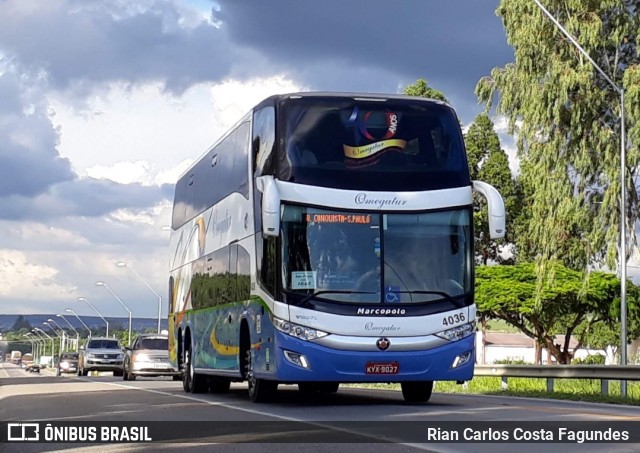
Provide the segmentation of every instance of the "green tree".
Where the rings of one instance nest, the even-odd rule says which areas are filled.
[[[122,346],[127,347],[125,346],[130,346],[128,340],[128,328],[122,330],[118,329],[110,330],[110,336],[115,338],[119,340]],[[137,337],[138,333],[132,330],[131,337],[131,342],[133,343]]]
[[[473,180],[478,179],[478,174],[482,163],[492,151],[497,151],[501,149],[499,138],[497,134],[494,130],[494,124],[486,113],[482,113],[476,117],[465,135],[465,144],[471,179]]]
[[[403,91],[406,95],[422,97],[432,99],[440,100],[446,102],[448,102],[444,94],[440,91],[428,86],[427,80],[420,78],[413,84],[406,86]]]
[[[510,169],[507,156],[500,146],[499,138],[493,127],[493,123],[486,114],[480,114],[471,125],[465,136],[465,144],[467,151],[471,179],[478,179],[494,186],[501,194],[504,200],[507,217],[505,239],[491,240],[489,234],[487,203],[483,196],[474,196],[474,202],[476,209],[474,215],[475,237],[475,249],[480,261],[486,265],[489,259],[502,262],[499,252],[501,246],[513,241],[513,219],[517,217],[519,204],[516,184]]]
[[[534,263],[522,263],[511,266],[483,266],[476,269],[476,303],[480,316],[501,319],[515,327],[534,340],[541,346],[546,347],[551,355],[561,364],[569,364],[575,351],[569,349],[569,343],[572,336],[576,336],[578,343],[577,349],[581,348],[587,340],[587,333],[600,323],[614,324],[619,317],[620,301],[619,297],[620,281],[614,274],[599,272],[590,272],[585,286],[582,274],[555,262],[552,265],[555,276],[552,282],[546,282],[541,291],[541,304],[537,299],[537,279]],[[638,288],[630,284],[629,289],[630,314],[638,316]],[[564,339],[561,343],[556,342],[556,335],[562,335]]]
[[[592,325],[584,324],[579,326],[576,330],[578,334],[584,333],[586,346],[593,349],[604,349],[608,346],[613,347],[616,352],[619,350],[621,342],[621,327],[620,322],[603,322]],[[636,316],[632,316],[628,319],[628,323],[627,327],[629,340],[640,337],[640,318],[636,312]]]
[[[491,76],[480,80],[476,88],[478,98],[490,108],[495,94],[499,95],[496,111],[508,116],[511,132],[517,134],[523,188],[526,198],[527,225],[519,230],[519,243],[525,254],[538,260],[540,271],[556,258],[574,269],[585,270],[589,264],[600,263],[613,267],[616,263],[619,232],[620,156],[620,96],[531,0],[501,0],[496,14],[502,18],[508,42],[515,50],[515,62],[491,70]],[[628,175],[625,185],[629,203],[625,219],[631,239],[635,243],[634,225],[638,214],[638,194],[633,182],[638,171],[640,134],[640,58],[637,44],[640,39],[640,18],[636,0],[607,0],[596,2],[589,0],[545,0],[545,5],[616,84],[626,90],[625,104],[628,130],[627,161]]]

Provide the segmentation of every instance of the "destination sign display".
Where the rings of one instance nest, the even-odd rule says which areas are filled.
[[[334,213],[332,214],[306,214],[306,221],[309,223],[322,223],[345,224],[372,224],[372,216],[367,214],[338,214]]]

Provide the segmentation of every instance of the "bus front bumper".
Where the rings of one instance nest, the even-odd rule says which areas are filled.
[[[325,381],[340,382],[393,382],[416,381],[467,381],[473,378],[475,334],[459,340],[431,349],[416,351],[349,351],[333,349],[276,332],[276,379],[281,382]],[[264,378],[274,379],[273,373],[265,373]],[[388,338],[392,343],[394,338]]]

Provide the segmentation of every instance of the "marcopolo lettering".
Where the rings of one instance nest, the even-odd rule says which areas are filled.
[[[406,313],[406,309],[402,308],[369,308],[359,307],[356,312],[357,315],[398,315],[403,315]]]

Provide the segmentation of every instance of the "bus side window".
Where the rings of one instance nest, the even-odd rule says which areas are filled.
[[[256,247],[256,255],[257,277],[260,286],[270,294],[275,296],[276,290],[276,274],[277,270],[276,261],[276,256],[277,252],[276,247],[276,237],[263,237],[261,231],[255,235]]]
[[[275,139],[275,112],[274,107],[268,106],[254,113],[253,122],[252,153],[252,171],[255,176],[259,176],[263,174],[269,174],[272,165],[272,161]]]

